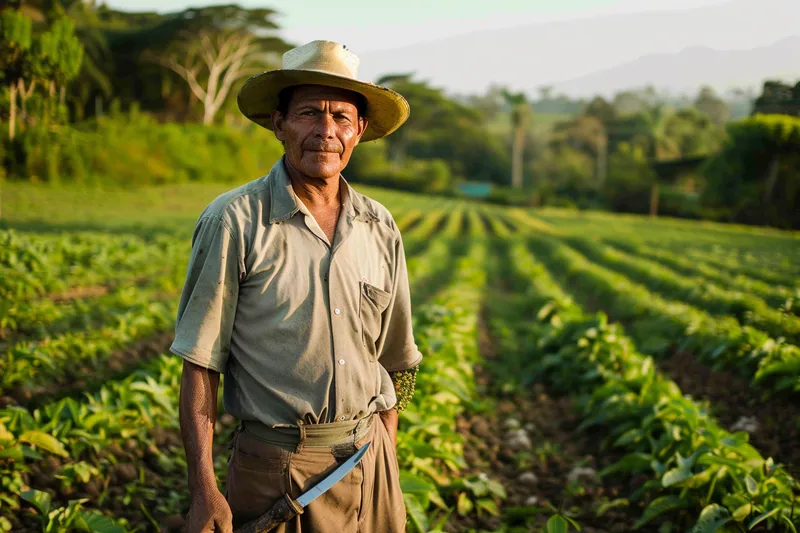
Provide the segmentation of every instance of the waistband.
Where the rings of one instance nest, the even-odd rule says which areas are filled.
[[[366,436],[373,422],[374,415],[370,415],[364,418],[357,420],[319,424],[299,424],[298,426],[272,427],[256,421],[242,421],[242,429],[259,439],[271,444],[286,448],[293,448],[298,452],[305,447],[317,448],[330,447],[346,444],[353,444]]]

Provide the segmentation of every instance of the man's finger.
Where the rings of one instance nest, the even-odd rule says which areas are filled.
[[[221,533],[233,533],[232,520],[227,520],[222,522],[215,521],[215,527],[216,525],[215,531]]]

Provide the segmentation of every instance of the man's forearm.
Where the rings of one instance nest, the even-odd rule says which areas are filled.
[[[206,489],[217,488],[212,449],[217,407],[217,394],[219,383],[219,373],[203,368],[184,360],[179,403],[180,427],[187,460],[189,489],[191,494]]]

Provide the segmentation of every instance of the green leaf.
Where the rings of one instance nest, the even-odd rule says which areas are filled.
[[[733,512],[732,517],[735,521],[739,522],[743,522],[746,517],[751,513],[753,508],[752,504],[748,503],[743,505],[738,508]]]
[[[477,500],[476,506],[480,513],[481,510],[486,512],[494,516],[499,516],[500,512],[498,507],[496,503],[492,500],[487,498]]]
[[[662,479],[662,486],[666,488],[680,483],[693,476],[692,471],[687,469],[681,468],[673,468],[664,475]]]
[[[24,461],[24,453],[20,447],[14,447],[12,448],[0,449],[0,459],[12,459],[16,461]]]
[[[465,492],[461,492],[457,500],[457,513],[462,516],[465,516],[471,513],[474,507],[473,502]]]
[[[598,506],[596,512],[596,516],[600,517],[604,514],[609,510],[613,508],[620,507],[627,507],[630,503],[629,499],[622,498],[618,498],[613,500],[607,501]]]
[[[48,515],[51,507],[51,496],[46,492],[30,489],[32,490],[27,490],[20,493],[20,497],[34,506],[44,515]]]
[[[747,526],[748,530],[751,529],[758,524],[777,514],[780,510],[779,508],[775,508],[770,511],[762,513],[753,519]]]
[[[411,494],[404,494],[403,496],[409,518],[416,529],[420,533],[424,533],[428,531],[428,519],[424,509],[417,498]]]
[[[652,460],[652,456],[642,453],[636,452],[627,455],[615,463],[603,469],[599,474],[601,477],[618,472],[628,473],[637,472],[642,472],[650,467]]]
[[[403,493],[427,493],[436,490],[436,487],[425,479],[412,473],[401,470],[400,475],[400,485]]]
[[[116,524],[114,520],[97,512],[82,512],[82,516],[86,523],[88,531],[95,533],[126,533],[126,531],[123,527]]]
[[[546,524],[545,531],[547,533],[566,533],[568,529],[568,523],[561,515],[555,515],[550,517],[550,518]]]
[[[667,512],[684,508],[688,505],[686,499],[672,495],[659,497],[653,500],[644,511],[641,518],[634,524],[634,529],[637,529],[654,518]]]
[[[745,481],[747,490],[750,495],[755,496],[758,490],[758,484],[753,477],[748,474],[745,477]]]
[[[51,435],[41,431],[33,430],[25,433],[19,437],[18,441],[34,445],[50,453],[67,458],[70,456],[69,455],[61,442]]]
[[[627,431],[618,438],[613,444],[614,447],[626,446],[632,443],[636,442],[642,438],[643,432],[640,428],[632,428]]]
[[[697,522],[692,529],[692,533],[712,533],[718,530],[732,520],[730,513],[726,508],[716,504],[712,504],[707,506],[703,509]]]
[[[772,475],[772,474],[774,470],[774,462],[772,458],[773,457],[768,457],[765,461],[765,474],[768,475]]]
[[[564,515],[563,514],[563,518],[567,520],[571,526],[572,525],[577,531],[581,532],[581,528],[579,524],[573,519],[568,516]]]
[[[788,529],[786,531],[790,530],[794,533],[797,533],[797,529],[788,514],[782,514],[780,519]],[[791,515],[793,511],[792,509],[783,509]]]

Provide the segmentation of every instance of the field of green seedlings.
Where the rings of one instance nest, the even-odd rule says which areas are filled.
[[[370,189],[363,191],[388,206],[403,232],[415,311],[415,332],[424,360],[413,405],[401,415],[398,452],[411,532],[629,532],[798,531],[800,518],[800,236],[761,229],[594,213],[524,210]],[[180,531],[188,504],[186,465],[178,428],[178,398],[182,359],[167,353],[197,215],[225,186],[193,185],[125,191],[54,189],[15,184],[4,191],[0,229],[0,531]],[[222,414],[218,423],[215,454],[220,485],[224,487],[228,440],[238,421]]]

